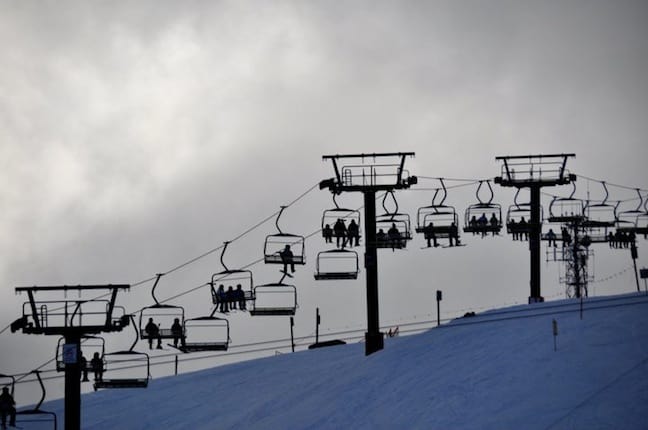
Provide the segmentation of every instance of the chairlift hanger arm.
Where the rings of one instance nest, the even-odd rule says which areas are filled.
[[[225,264],[223,258],[227,248],[230,242],[225,240],[224,245],[220,256],[220,260],[221,264],[225,270],[225,271],[229,271],[228,267]],[[213,278],[212,276],[212,280],[213,282]]]
[[[39,384],[41,388],[41,397],[39,401],[35,407],[34,410],[40,410],[40,406],[41,406],[46,396],[46,389],[40,375],[41,371],[37,369],[36,369],[29,372],[35,374],[38,380]]]
[[[609,196],[609,192],[605,181],[601,181],[601,183],[603,187],[605,192],[605,196],[601,204],[605,205]]]
[[[382,204],[383,208],[387,214],[391,215],[392,219],[394,218],[392,217],[398,213],[399,206],[393,191],[388,191],[384,194]],[[390,212],[386,207],[386,200],[388,195],[390,195],[395,205],[395,208],[393,212]]]
[[[133,343],[129,349],[128,351],[133,352],[134,349],[139,339],[139,331],[133,315],[134,314],[129,315],[131,323],[135,332],[135,338]]]
[[[639,203],[635,211],[638,212],[640,212],[642,207],[644,204],[643,196],[642,196],[639,188],[636,188],[636,191],[639,197]]]
[[[479,183],[478,187],[476,191],[476,196],[479,203],[480,204],[485,205],[483,204],[489,205],[491,204],[494,198],[494,193],[492,188],[490,184],[490,180],[480,180]],[[488,201],[489,202],[484,203],[480,197],[479,193],[482,186],[485,181],[487,185],[490,192],[490,197]]]
[[[440,206],[443,206],[445,201],[447,197],[447,190],[444,183],[443,178],[439,178],[440,183],[444,193],[443,197],[440,203]]]
[[[277,216],[275,220],[275,225],[280,235],[282,235],[284,234],[279,226],[279,220],[283,212],[283,211],[288,207],[283,205],[281,206]]]
[[[158,305],[160,304],[155,295],[155,290],[158,284],[160,279],[164,274],[163,273],[159,273],[157,274],[156,275],[156,279],[152,288],[151,293],[151,294],[156,305]]]

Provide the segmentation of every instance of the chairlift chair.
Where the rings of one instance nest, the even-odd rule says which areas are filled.
[[[618,212],[616,222],[616,230],[620,232],[627,233],[631,232],[638,233],[638,229],[640,226],[639,222],[639,218],[646,213],[641,209],[644,204],[643,197],[640,192],[640,189],[636,189],[639,196],[639,204],[635,209],[631,210],[627,210]],[[646,226],[647,221],[642,224]]]
[[[210,351],[226,351],[231,340],[229,336],[230,331],[229,327],[229,323],[227,319],[216,317],[212,315],[186,319],[184,326],[184,332],[185,336],[177,347],[181,351],[186,353]]]
[[[102,337],[94,336],[86,336],[81,338],[80,347],[81,355],[86,358],[85,369],[80,369],[83,371],[91,372],[92,368],[90,362],[95,353],[98,353],[100,358],[103,360],[105,353],[105,341]],[[57,344],[56,361],[56,370],[59,372],[65,371],[66,365],[63,359],[63,351],[65,343],[65,337],[60,337]]]
[[[492,188],[489,181],[485,181],[490,191],[490,199],[486,202],[482,201],[479,193],[484,181],[479,181],[479,185],[476,192],[478,203],[470,205],[466,210],[463,230],[467,233],[480,234],[484,236],[490,232],[494,235],[499,234],[502,227],[502,222],[501,205],[492,202],[494,195]]]
[[[592,203],[588,200],[584,209],[585,220],[582,225],[587,228],[601,228],[605,229],[615,226],[617,218],[616,211],[618,204],[614,205],[607,203],[609,193],[605,182],[601,182],[605,192],[605,198],[599,203]]]
[[[337,203],[335,193],[333,197],[335,208],[326,210],[324,211],[321,224],[322,232],[322,236],[324,239],[331,238],[336,238],[336,244],[338,241],[334,229],[335,224],[340,220],[345,223],[345,229],[353,222],[357,225],[358,228],[356,242],[358,241],[362,235],[360,225],[361,227],[361,215],[359,211],[345,208],[340,208]],[[348,232],[342,239],[343,246],[348,238]],[[353,246],[352,242],[349,246]]]
[[[530,222],[531,214],[531,208],[530,203],[513,204],[508,208],[506,221],[507,231],[508,234],[517,235],[528,235],[531,230]],[[541,209],[540,220],[542,220],[542,206]]]
[[[212,302],[217,308],[221,303],[221,298],[218,293],[217,286],[223,286],[226,290],[232,285],[235,289],[237,285],[241,285],[244,292],[244,301],[253,301],[254,299],[253,283],[252,272],[248,270],[227,270],[229,271],[216,273],[212,275],[212,280],[210,283],[210,287]]]
[[[478,203],[469,206],[465,213],[464,232],[469,233],[486,235],[488,233],[499,234],[502,228],[502,219],[501,208],[499,204],[485,203]],[[485,222],[480,220],[485,219]]]
[[[253,287],[254,289],[253,275],[250,270],[234,269],[236,270],[229,269],[225,264],[223,258],[229,243],[230,242],[225,242],[221,253],[220,260],[224,270],[213,274],[210,283],[210,287],[212,302],[216,307],[217,309],[221,303],[221,298],[218,293],[217,288],[217,284],[224,287],[226,291],[231,285],[235,290],[239,284],[244,292],[244,301],[250,301],[254,300]]]
[[[648,212],[644,212],[644,213],[638,216],[636,220],[635,233],[638,235],[644,235],[645,239],[648,235]]]
[[[95,381],[93,385],[95,391],[99,389],[143,388],[147,387],[150,374],[150,360],[148,354],[131,350],[115,351],[104,354],[104,370],[102,379]]]
[[[281,256],[285,249],[289,249],[292,253],[292,260],[287,263],[290,263],[302,265],[306,264],[305,257],[305,239],[303,236],[292,234],[282,232],[279,226],[278,221],[286,206],[282,206],[275,222],[278,232],[277,234],[271,234],[266,237],[264,245],[264,262],[267,264],[285,264],[285,258]]]
[[[259,285],[254,288],[254,293],[255,299],[250,314],[253,316],[294,316],[297,306],[297,295],[295,286],[283,283],[284,273],[281,282]]]
[[[315,280],[350,280],[357,279],[359,268],[357,252],[350,250],[338,249],[323,251],[318,253],[316,265],[316,271],[314,275]]]
[[[137,344],[139,331],[135,325],[134,317],[131,314],[130,318],[135,332],[135,339],[130,349],[107,353],[104,356],[104,364],[102,377],[94,382],[93,386],[95,391],[99,389],[145,388],[147,387],[150,376],[150,359],[148,354],[134,350],[135,345]]]
[[[434,235],[437,239],[442,238],[449,238],[454,228],[458,228],[458,215],[453,206],[437,205],[430,205],[418,209],[417,216],[417,223],[416,232],[425,234],[425,238],[427,239]]]
[[[584,219],[584,202],[580,199],[574,198],[576,187],[576,182],[572,182],[573,188],[571,195],[568,197],[554,197],[549,206],[549,215],[548,222],[555,223],[568,223],[579,222]]]
[[[40,409],[41,406],[46,396],[46,391],[39,370],[33,370],[29,373],[34,373],[36,376],[41,388],[41,398],[34,408],[19,410],[16,413],[16,428],[37,428],[42,429],[47,428],[57,430],[58,420],[56,413]],[[13,386],[10,393],[13,395]]]
[[[459,238],[459,218],[454,207],[444,204],[447,197],[447,190],[442,178],[439,178],[442,188],[437,188],[432,199],[431,205],[418,208],[417,214],[417,223],[416,232],[423,234],[426,240],[430,240]],[[443,191],[443,196],[438,204],[436,201],[439,191]]]
[[[412,240],[410,218],[409,214],[403,213],[386,213],[376,217],[376,248],[381,248],[404,249],[407,245],[407,241]],[[390,230],[396,228],[398,235],[393,234],[390,236]]]
[[[509,206],[506,219],[507,233],[512,235],[514,240],[518,237],[523,237],[528,238],[528,236],[531,231],[531,203],[518,203],[518,197],[520,192],[520,188],[518,188],[514,198],[514,204]],[[540,205],[540,223],[542,226],[543,214],[543,209]]]
[[[605,228],[614,227],[617,221],[616,214],[616,206],[606,203],[602,203],[592,204],[588,202],[585,207],[584,211],[586,218],[583,223],[583,226],[587,228]]]
[[[155,295],[155,291],[162,274],[158,274],[155,282],[152,288],[152,294],[155,304],[151,306],[143,308],[140,313],[139,324],[139,337],[143,340],[150,340],[151,334],[147,333],[145,327],[152,318],[154,323],[158,325],[159,329],[158,335],[160,339],[170,339],[174,337],[171,327],[177,318],[181,326],[184,322],[184,308],[180,306],[159,303]]]
[[[376,240],[375,244],[376,248],[404,249],[408,241],[412,239],[410,218],[409,214],[398,212],[398,204],[393,191],[387,191],[383,198],[382,205],[385,213],[376,217]],[[387,208],[386,201],[388,196],[391,196],[393,202],[395,207],[391,211]]]

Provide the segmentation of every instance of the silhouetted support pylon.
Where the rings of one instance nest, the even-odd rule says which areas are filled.
[[[497,161],[502,161],[501,176],[495,178],[495,183],[505,187],[528,188],[530,193],[529,247],[530,253],[530,290],[529,303],[545,301],[541,294],[541,231],[542,227],[540,194],[543,187],[569,184],[577,178],[566,170],[566,162],[569,157],[575,157],[575,154],[548,154],[542,155],[505,156],[496,157]]]
[[[332,193],[337,194],[344,192],[362,192],[364,197],[366,295],[367,299],[367,331],[365,335],[365,351],[367,355],[382,349],[384,344],[383,334],[379,329],[378,263],[376,237],[376,193],[380,191],[391,192],[395,190],[408,188],[412,185],[417,183],[417,178],[413,176],[404,176],[408,173],[404,169],[405,158],[415,153],[402,153],[358,154],[322,156],[324,160],[332,160],[335,177],[321,182],[320,189],[328,188]],[[375,161],[377,159],[394,158],[399,161],[391,164],[382,162],[378,165]],[[356,161],[348,165],[339,165],[338,162],[344,162],[352,159]]]

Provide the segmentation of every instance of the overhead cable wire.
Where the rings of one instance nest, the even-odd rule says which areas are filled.
[[[636,187],[630,187],[628,186],[611,183],[606,181],[593,178],[583,175],[576,174],[576,176],[581,178],[586,179],[591,181],[604,183],[611,186],[623,189],[632,190],[639,190],[643,192],[648,191],[648,189],[644,189]]]
[[[162,273],[163,275],[167,275],[185,267],[193,263],[222,249],[224,245],[219,246],[211,249],[185,262],[180,264],[173,268]],[[230,243],[235,241],[243,237],[270,220],[276,217],[279,211],[277,211],[262,220],[230,240]],[[289,207],[296,203],[304,197],[320,184],[316,183],[305,191],[292,201],[285,206]],[[133,286],[137,286],[151,281],[156,279],[156,275],[152,277],[130,285]]]
[[[177,266],[163,273],[165,274],[169,274],[189,265],[221,249],[225,245],[220,245],[220,246],[212,249]],[[249,233],[277,215],[280,211],[277,211],[256,224],[234,238],[232,242],[239,239]],[[289,203],[286,207],[289,207],[296,203],[304,197],[314,189],[318,187],[319,182],[310,187]],[[205,286],[205,283],[186,292],[165,300],[166,301],[176,298],[194,291]],[[131,286],[138,286],[156,279],[156,276],[131,284]],[[55,358],[47,361],[34,370],[39,370],[57,359]],[[88,300],[90,301],[97,300],[108,296],[110,293],[100,295]],[[10,324],[2,330],[0,334],[4,333],[11,325]],[[25,377],[30,373],[26,373],[21,378]],[[250,264],[255,264],[259,262],[258,260]]]
[[[191,293],[204,287],[211,284],[207,283],[202,284],[180,293],[160,301],[160,303],[164,303]],[[273,214],[254,226],[237,236],[234,240],[238,239],[269,220],[276,216],[280,212],[278,211]],[[291,206],[302,198],[315,188],[319,184],[316,184],[303,193],[286,206]],[[251,267],[263,261],[265,258],[260,258],[242,267],[244,269]],[[304,238],[307,239],[321,232],[321,227]],[[51,359],[37,368],[38,370],[56,360],[55,359]],[[382,199],[384,192],[383,194],[376,196],[376,200]],[[155,277],[148,280],[141,281],[140,284],[155,279]],[[146,307],[144,307],[132,313],[139,313]],[[357,210],[363,209],[364,205],[361,205]],[[107,296],[105,294],[92,300]],[[23,377],[29,375],[29,373],[25,373]],[[225,245],[221,245],[218,249]],[[180,266],[187,265],[183,263],[184,264]]]
[[[191,288],[175,295],[160,301],[160,303],[165,303],[191,293],[198,290],[211,284],[207,282]],[[241,269],[247,269],[256,265],[264,261],[264,256],[241,267]],[[305,241],[318,234],[323,230],[319,228],[309,234],[303,237]],[[384,195],[384,193],[376,196],[376,200],[381,199]],[[227,273],[220,278],[216,279],[219,280],[227,278]],[[359,210],[365,207],[363,205],[354,210]],[[137,311],[133,313],[141,312],[144,308],[142,308]],[[299,199],[299,198],[292,202],[291,205]],[[274,215],[279,214],[278,210]],[[241,237],[243,235],[239,235],[237,238]],[[306,193],[299,197],[303,197]],[[313,190],[311,188],[309,191]]]
[[[556,314],[574,313],[579,312],[579,304],[576,300],[566,303],[559,303],[551,305],[545,305],[536,312],[525,314],[531,312],[529,308],[515,309],[488,312],[469,318],[460,317],[442,318],[441,322],[457,321],[453,324],[444,324],[437,327],[441,329],[451,329],[466,326],[470,326],[514,320],[527,319]],[[648,300],[643,296],[637,297],[615,297],[599,299],[588,303],[584,310],[588,311],[615,308],[648,304]],[[279,348],[290,348],[287,346],[270,346],[241,351],[230,351],[223,353],[210,354],[198,356],[189,356],[179,362],[184,362],[201,360],[211,358],[219,358],[237,355],[275,350]],[[268,341],[256,342],[234,346],[229,349],[289,342],[291,338],[285,338]],[[418,325],[437,325],[437,319],[432,320],[407,322],[398,324],[398,328]],[[364,327],[359,329],[331,332],[321,335],[325,337],[336,336],[364,331]],[[301,342],[313,338],[313,335],[295,337],[296,346],[302,346],[307,344]],[[177,353],[152,356],[153,360],[163,359],[169,357],[176,357]],[[425,327],[401,330],[400,333],[423,331]],[[175,363],[175,359],[173,360],[151,363],[152,366]],[[120,370],[141,367],[140,363],[117,368]],[[343,336],[344,339],[363,338],[359,336]],[[21,380],[20,383],[32,382],[36,380]],[[54,376],[46,379],[62,378],[64,376]],[[395,324],[391,324],[387,326],[381,326],[382,330]],[[632,300],[627,303],[617,303],[625,300]],[[27,376],[31,373],[27,373],[22,376]]]
[[[416,175],[416,177],[420,179],[435,180],[441,180],[453,182],[471,182],[476,183],[480,181],[483,181],[492,180],[492,178],[480,179],[458,178],[436,177],[424,176]]]

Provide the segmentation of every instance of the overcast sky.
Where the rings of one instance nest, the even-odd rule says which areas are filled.
[[[325,153],[415,151],[417,157],[407,162],[411,174],[436,177],[485,178],[498,175],[497,155],[575,152],[570,168],[576,173],[634,187],[648,188],[648,144],[648,5],[642,1],[589,1],[213,2],[4,1],[0,3],[0,266],[1,327],[18,317],[24,297],[15,297],[14,286],[91,283],[133,283],[168,270],[240,234],[333,172],[320,158]],[[523,301],[529,296],[527,247],[502,237],[454,250],[421,250],[421,238],[404,253],[381,252],[381,321],[408,320],[432,311],[435,289],[443,289],[449,311]],[[314,307],[323,308],[327,328],[365,326],[364,277],[343,287],[315,285],[312,277],[314,256],[324,245],[316,237],[307,244],[309,263],[294,280],[299,289],[298,335],[311,333]],[[48,360],[55,340],[4,333],[0,355],[4,373],[26,371]],[[287,211],[281,225],[292,233],[308,234],[318,228],[322,211],[333,204],[328,192],[315,190]],[[221,267],[215,254],[164,279],[158,294],[162,299],[204,283]],[[275,323],[238,316],[231,321],[234,341],[283,337],[285,322]],[[230,246],[229,267],[243,266],[261,257],[264,236],[275,229],[272,222]],[[601,247],[595,262],[601,278],[629,266],[630,258]],[[403,192],[400,209],[414,216],[417,208],[430,203],[431,192]],[[543,265],[543,291],[548,296],[562,294],[557,265]],[[195,313],[209,313],[208,292],[204,289],[179,300]],[[474,189],[462,189],[447,198],[461,213],[474,199]],[[150,304],[146,284],[129,294],[128,311]],[[258,283],[277,281],[276,267],[253,267]],[[599,184],[579,181],[579,193],[601,199],[603,192]],[[622,289],[599,287],[600,294],[633,290],[632,277],[625,276]],[[494,189],[504,208],[513,202],[511,190]],[[360,207],[360,195],[342,197],[345,206]],[[614,189],[612,198],[632,198],[632,192]],[[639,264],[647,262],[641,242]],[[419,188],[439,185],[421,181]]]

